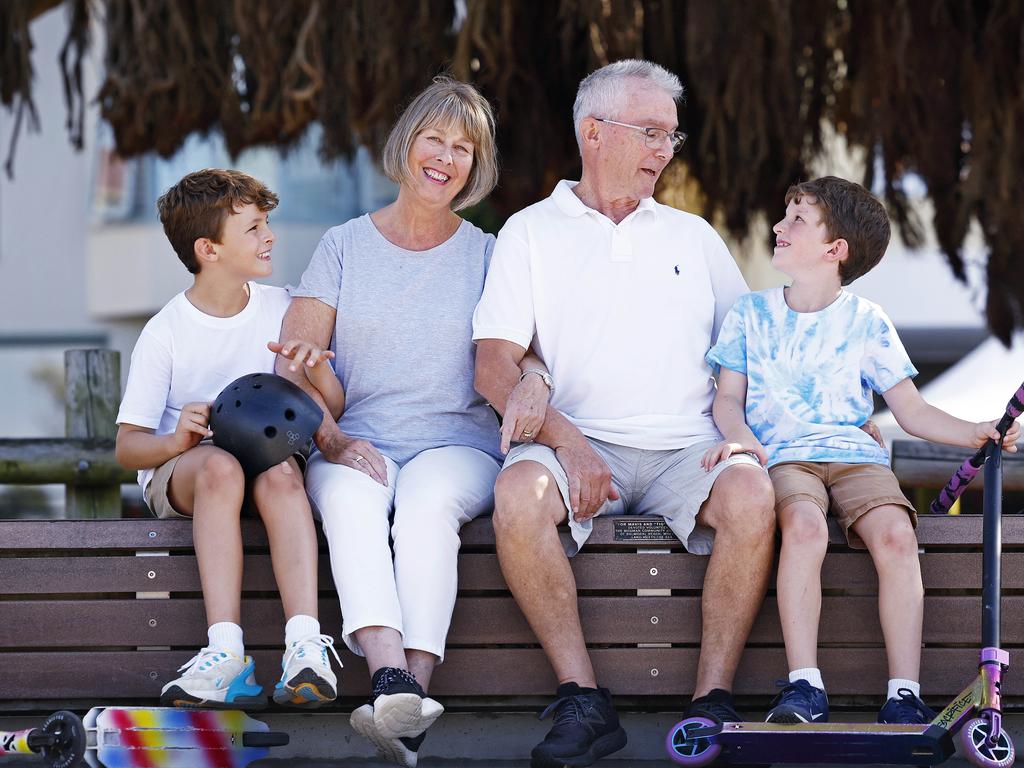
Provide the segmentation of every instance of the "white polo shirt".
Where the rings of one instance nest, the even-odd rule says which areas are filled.
[[[586,435],[610,443],[650,450],[682,448],[719,435],[710,413],[716,385],[704,358],[735,298],[749,291],[735,262],[716,231],[704,219],[646,199],[618,225],[583,203],[572,190],[576,183],[562,180],[551,196],[511,216],[499,233],[482,297],[473,316],[473,339],[503,339],[536,350],[549,368],[556,384],[552,404]]]

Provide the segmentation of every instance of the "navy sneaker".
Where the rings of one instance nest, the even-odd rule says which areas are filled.
[[[936,717],[936,713],[931,709],[917,696],[907,688],[900,688],[898,691],[899,697],[888,699],[879,712],[877,722],[881,724],[925,724],[930,722]]]
[[[613,705],[610,692],[606,688],[582,689],[575,681],[558,686],[556,700],[541,713],[540,720],[553,713],[555,722],[543,740],[531,751],[531,768],[560,768],[564,766],[590,766],[599,759],[623,748],[627,742],[626,732],[620,725],[618,716]]]
[[[829,715],[828,701],[825,691],[800,678],[795,682],[786,684],[772,703],[771,708],[766,717],[766,722],[788,724],[813,723],[828,723]]]
[[[693,699],[687,707],[684,714],[684,718],[695,717],[704,717],[717,722],[742,722],[743,718],[734,707],[732,694],[722,689],[714,689],[702,697]]]

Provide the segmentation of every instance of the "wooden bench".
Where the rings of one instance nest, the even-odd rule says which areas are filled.
[[[205,641],[205,622],[189,521],[119,520],[111,521],[0,521],[0,616],[0,698],[6,710],[153,702],[160,689]],[[599,677],[627,706],[678,710],[681,696],[692,692],[700,638],[700,593],[707,559],[686,554],[659,518],[599,518],[587,548],[571,562],[580,589],[582,621]],[[490,519],[481,519],[464,527],[459,596],[450,633],[447,659],[436,672],[431,692],[447,702],[531,706],[554,691],[555,681],[540,649],[506,589],[494,552]],[[924,517],[918,529],[926,590],[923,677],[928,698],[945,698],[959,691],[974,676],[980,635],[980,517]],[[877,615],[875,571],[866,553],[847,550],[836,529],[824,569],[820,659],[834,704],[876,704],[886,680],[885,658]],[[264,532],[256,521],[244,522],[246,553],[242,621],[261,684],[269,691],[279,671],[283,623]],[[774,596],[770,592],[750,639],[737,679],[736,692],[750,704],[766,704],[786,667]],[[1024,643],[1024,516],[1007,516],[1003,528],[1004,645],[1012,651]],[[324,547],[320,550],[320,613],[325,632],[340,635],[340,615]],[[351,707],[368,689],[365,664],[344,649],[340,707]],[[1024,705],[1024,688],[1012,671],[1004,690],[1010,706]]]

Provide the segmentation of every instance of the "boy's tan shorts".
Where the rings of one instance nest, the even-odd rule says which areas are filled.
[[[144,493],[144,500],[151,511],[160,519],[173,519],[178,518],[191,519],[191,516],[184,515],[175,510],[169,500],[168,495],[169,484],[175,465],[183,454],[179,454],[156,468],[152,477]],[[247,482],[242,510],[242,517],[257,517],[251,494],[251,482]],[[306,464],[306,455],[299,453],[293,454],[300,470],[304,475]],[[204,438],[198,445],[212,445],[212,438]]]
[[[851,547],[865,549],[866,545],[851,527],[857,519],[876,507],[891,504],[905,508],[915,529],[918,523],[915,509],[902,492],[895,476],[887,466],[872,463],[850,464],[831,462],[785,462],[771,467],[768,471],[774,488],[777,512],[797,500],[807,500],[817,505],[825,515],[830,507],[841,526]]]

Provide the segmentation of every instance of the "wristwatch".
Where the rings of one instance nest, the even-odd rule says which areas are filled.
[[[555,388],[553,380],[550,374],[540,369],[535,368],[531,368],[522,373],[519,380],[521,382],[530,374],[535,374],[540,377],[549,390],[549,394],[553,393]]]

